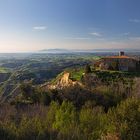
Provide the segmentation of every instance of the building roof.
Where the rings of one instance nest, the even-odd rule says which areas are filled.
[[[133,59],[135,58],[131,57],[123,55],[124,56],[111,56],[105,57],[103,58],[112,59]]]

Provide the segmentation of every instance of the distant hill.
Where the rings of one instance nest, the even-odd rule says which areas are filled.
[[[38,51],[41,53],[72,53],[73,51],[72,50],[64,49],[45,49],[43,50]]]
[[[81,52],[85,53],[89,53],[93,52],[91,53],[96,52],[94,50],[90,50],[78,49],[61,49],[58,48],[54,49],[47,49],[41,50],[38,52],[43,53],[77,53]]]
[[[115,53],[120,51],[124,51],[129,53],[130,52],[140,52],[140,50],[138,49],[65,49],[58,48],[54,49],[47,49],[39,50],[39,53],[56,53],[54,54],[58,53],[62,54],[60,53],[93,53],[102,52],[100,53],[107,52],[115,52]]]

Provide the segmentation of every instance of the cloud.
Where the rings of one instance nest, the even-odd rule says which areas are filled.
[[[39,30],[37,31],[45,30],[48,28],[45,26],[35,26],[34,25],[33,30]]]
[[[127,36],[130,35],[130,32],[126,32],[121,35]]]
[[[96,32],[93,32],[89,34],[97,37],[101,37],[102,35],[100,33]]]
[[[140,19],[129,19],[129,22],[138,23],[140,23]]]
[[[130,37],[129,40],[134,41],[140,41],[140,37]]]
[[[129,32],[123,32],[125,33],[121,33],[117,35],[118,38],[123,37],[127,38],[130,37],[131,33]]]
[[[80,37],[67,37],[63,39],[70,40],[90,40],[92,38]]]

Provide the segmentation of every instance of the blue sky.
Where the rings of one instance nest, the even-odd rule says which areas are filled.
[[[140,0],[0,0],[0,52],[21,52],[34,51],[44,49],[56,48],[75,49],[114,49],[135,48],[139,49],[140,47]]]

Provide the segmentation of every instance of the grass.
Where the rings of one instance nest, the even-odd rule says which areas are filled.
[[[57,74],[59,75],[55,78],[51,80],[51,84],[56,84],[59,79],[63,76],[64,72],[63,72],[59,74]]]
[[[136,77],[140,77],[140,72],[128,72],[118,71],[104,70],[94,70],[96,71],[92,71],[95,73],[100,76],[100,75],[105,76],[114,76],[127,77],[132,78]]]
[[[8,73],[8,70],[6,68],[2,67],[0,67],[0,73]]]
[[[75,69],[70,72],[70,79],[74,80],[75,81],[80,81],[83,75],[84,71],[84,69],[82,68],[77,69],[75,71]]]
[[[114,82],[122,81],[127,82],[132,80],[129,80],[135,77],[140,77],[140,72],[127,72],[119,71],[103,70],[92,70],[92,73],[96,74],[97,76],[102,82],[109,83],[112,81],[113,82]],[[84,67],[77,67],[73,68],[70,68],[65,70],[65,71],[70,73],[70,79],[74,81],[81,81],[81,79],[83,75],[84,71]],[[63,72],[59,74],[56,78],[51,81],[52,84],[54,84],[61,78],[64,73]]]
[[[125,81],[129,81],[129,79],[136,77],[140,77],[140,71],[139,73],[131,72],[114,71],[106,70],[101,70],[103,71],[99,70],[94,70],[91,72],[95,74],[99,77],[98,78],[107,83],[111,81],[117,81],[115,82],[123,80],[125,83]],[[82,75],[83,77],[84,69],[85,68],[78,68],[80,69],[76,68],[78,69],[72,69],[70,72],[70,79],[72,79],[74,81],[81,81]]]

